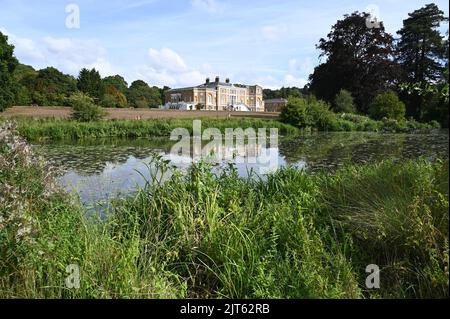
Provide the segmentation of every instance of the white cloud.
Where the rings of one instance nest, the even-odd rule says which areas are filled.
[[[102,76],[108,76],[116,73],[108,59],[107,50],[94,40],[88,40],[69,38],[57,38],[49,36],[35,40],[20,37],[10,33],[3,29],[0,30],[9,36],[9,40],[15,47],[15,54],[21,63],[31,64],[37,68],[43,68],[49,66],[55,67],[65,73],[77,75],[82,68],[96,68],[100,72]]]
[[[15,56],[19,58],[24,58],[31,63],[41,61],[45,59],[45,55],[42,51],[33,40],[27,38],[23,38],[19,37],[14,34],[8,32],[6,29],[0,28],[0,31],[4,34],[8,36],[8,41],[15,46]]]
[[[289,73],[297,73],[309,75],[310,74],[314,71],[314,65],[313,61],[311,57],[305,57],[307,58],[302,58],[300,61],[296,59],[290,59],[289,62]]]
[[[63,38],[45,37],[42,41],[44,47],[51,57],[51,61],[55,61],[54,66],[61,70],[71,74],[77,74],[83,68],[95,68],[100,72],[102,76],[107,76],[115,73],[111,64],[108,60],[107,50],[100,45],[96,40],[86,40],[67,38]]]
[[[284,78],[284,86],[287,87],[291,87],[295,86],[296,87],[302,88],[309,82],[305,79],[303,78],[296,78],[294,75],[290,74],[286,74]]]
[[[282,24],[278,25],[267,25],[262,27],[261,30],[262,35],[265,40],[273,41],[281,39],[283,36],[287,34],[289,30],[287,26],[288,25]]]
[[[175,86],[180,86],[197,85],[204,82],[205,76],[200,70],[197,70],[188,66],[180,55],[174,51],[168,48],[163,48],[160,50],[150,48],[148,52],[148,62],[143,66],[139,67],[136,73],[138,77],[144,79],[151,85],[164,86],[162,85]]]
[[[262,86],[264,88],[271,89],[276,90],[274,89],[278,89],[282,86],[282,82],[274,77],[269,75],[265,75],[267,76],[257,77],[255,83]]]
[[[219,12],[221,9],[221,5],[215,0],[191,0],[191,5],[195,8],[207,11],[211,13]]]
[[[148,54],[149,58],[149,64],[153,67],[158,70],[167,70],[173,72],[184,72],[187,70],[187,66],[179,54],[168,48],[163,48],[159,51],[153,48],[150,48]]]

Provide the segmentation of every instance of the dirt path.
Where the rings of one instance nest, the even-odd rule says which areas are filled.
[[[244,112],[208,111],[187,111],[171,110],[149,109],[128,109],[107,108],[107,119],[130,119],[135,120],[177,118],[188,118],[211,117],[235,117],[258,118],[276,119],[279,115],[278,113]],[[0,113],[0,117],[10,118],[19,117],[46,118],[58,118],[60,119],[69,118],[71,114],[71,108],[65,107],[34,107],[14,106],[16,107],[8,108],[5,112]]]

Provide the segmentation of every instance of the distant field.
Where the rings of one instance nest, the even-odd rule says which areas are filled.
[[[155,119],[178,118],[216,117],[226,117],[259,118],[276,119],[280,115],[277,113],[246,112],[208,111],[187,111],[171,110],[149,109],[128,109],[106,108],[107,112],[106,119]],[[17,117],[48,118],[58,118],[60,119],[69,118],[71,114],[71,108],[67,107],[32,107],[16,106],[6,110],[5,112],[0,113],[0,117],[10,118]]]

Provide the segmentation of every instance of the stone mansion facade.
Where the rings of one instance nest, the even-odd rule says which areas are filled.
[[[204,84],[193,87],[181,88],[168,90],[165,94],[165,103],[174,104],[182,102],[196,106],[201,105],[203,110],[216,110],[220,111],[227,110],[242,110],[260,112],[264,112],[263,90],[261,86],[255,85],[249,85],[231,84],[228,78],[225,82],[221,82],[218,76],[213,83],[208,77]]]

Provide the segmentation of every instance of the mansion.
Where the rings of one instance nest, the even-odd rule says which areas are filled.
[[[165,98],[166,108],[175,109],[182,109],[193,110],[197,108],[205,110],[216,110],[221,111],[225,110],[232,111],[244,111],[263,112],[265,111],[263,96],[263,88],[257,85],[249,85],[231,84],[228,78],[225,82],[221,82],[219,77],[216,77],[214,82],[211,82],[209,78],[206,79],[205,83],[198,86],[168,90],[165,94]]]

